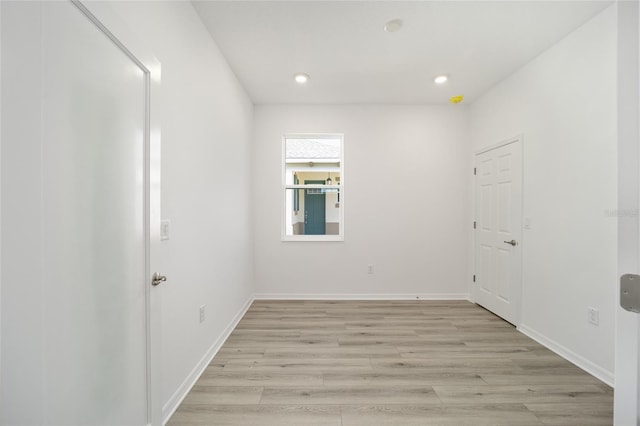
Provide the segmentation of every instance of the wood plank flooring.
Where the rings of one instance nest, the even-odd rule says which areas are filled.
[[[509,324],[480,307],[465,301],[255,301],[251,307],[169,422],[173,426],[204,425],[236,426],[253,425],[267,426],[306,425],[356,426],[393,425],[612,425],[613,391],[610,387],[518,332]]]

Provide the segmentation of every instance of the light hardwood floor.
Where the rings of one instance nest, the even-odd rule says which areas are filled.
[[[362,426],[387,425],[612,425],[613,389],[515,330],[513,326],[474,304],[463,301],[255,301],[249,310],[171,419],[169,425],[254,425],[258,426],[311,425]]]

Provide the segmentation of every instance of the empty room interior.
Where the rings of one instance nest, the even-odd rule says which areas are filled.
[[[570,425],[639,425],[640,323],[635,295],[640,274],[639,177],[639,10],[637,1],[186,1],[1,1],[1,111],[0,422],[4,425]]]

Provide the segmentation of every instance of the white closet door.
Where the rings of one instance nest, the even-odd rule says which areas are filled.
[[[474,295],[476,302],[510,322],[517,325],[519,318],[522,280],[521,276],[522,260],[521,250],[522,218],[522,170],[521,145],[519,139],[510,143],[478,154],[476,158],[476,222],[475,245],[475,266],[476,284]]]

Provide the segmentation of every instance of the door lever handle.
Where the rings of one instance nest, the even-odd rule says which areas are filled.
[[[509,244],[515,247],[517,244],[517,242],[516,241],[512,239],[513,240],[508,241],[504,241],[504,243]]]
[[[159,285],[167,280],[166,276],[160,275],[159,273],[155,272],[154,273],[152,277],[152,284],[153,286],[157,286]]]

